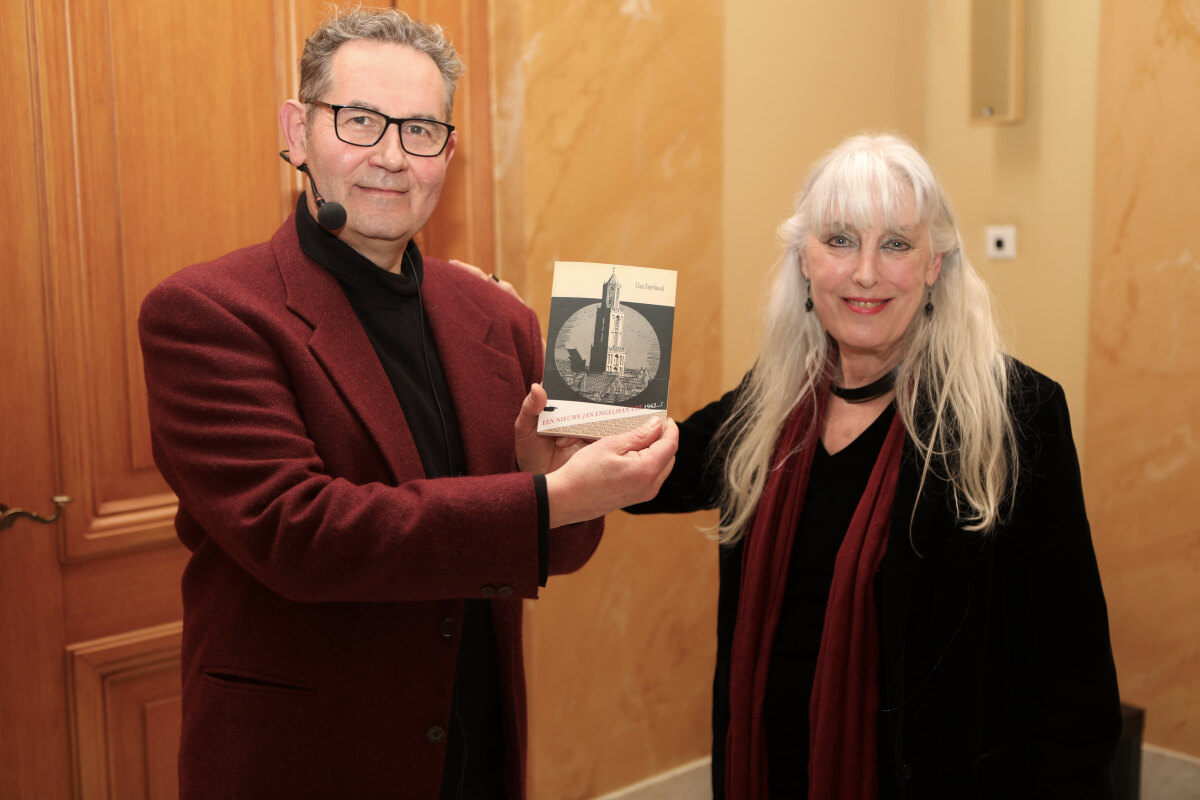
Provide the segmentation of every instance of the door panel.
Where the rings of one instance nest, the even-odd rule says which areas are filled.
[[[128,0],[0,0],[0,103],[9,113],[5,147],[0,149],[0,189],[11,204],[4,242],[10,266],[0,273],[0,387],[0,503],[50,514],[52,494],[72,497],[59,521],[45,526],[24,519],[0,533],[0,798],[174,797],[179,718],[180,575],[188,557],[172,531],[175,499],[153,466],[135,318],[142,298],[153,285],[182,267],[266,239],[291,210],[302,187],[297,173],[279,159],[278,108],[296,92],[296,65],[303,38],[327,12],[326,0],[186,4]],[[459,145],[436,219],[422,234],[421,246],[434,255],[457,256],[489,268],[493,245],[485,3],[480,0],[423,3],[415,15],[444,21],[472,68],[456,101]]]
[[[177,622],[68,647],[75,726],[73,732],[78,797],[88,800],[104,798],[178,797],[175,757],[178,750],[180,714],[179,655],[181,624]]]
[[[42,219],[46,212],[38,167],[41,150],[37,140],[33,97],[34,67],[31,43],[33,20],[24,0],[0,0],[0,107],[6,110],[5,143],[0,149],[0,192],[16,213],[6,215],[3,237],[6,264],[0,275],[0,361],[3,370],[0,391],[0,503],[45,513],[53,512],[50,497],[62,490],[55,477],[54,434],[49,375],[50,355],[46,336],[46,301]],[[0,531],[0,798],[55,798],[67,796],[70,788],[63,655],[62,618],[56,527],[22,520]]]
[[[68,0],[64,15],[44,4],[38,40],[70,40],[65,55],[42,50],[41,108],[43,137],[52,152],[77,154],[77,159],[47,163],[49,205],[78,220],[48,241],[53,302],[51,324],[55,351],[60,453],[64,483],[71,486],[76,505],[63,528],[65,561],[74,562],[173,540],[173,497],[153,467],[136,331],[137,305],[152,285],[179,268],[267,237],[281,219],[276,110],[282,100],[277,81],[247,79],[276,74],[285,14],[279,4],[248,4],[229,0],[200,4],[147,3],[142,0]]]

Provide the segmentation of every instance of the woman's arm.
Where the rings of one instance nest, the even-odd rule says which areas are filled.
[[[657,496],[652,500],[623,508],[627,512],[637,514],[662,513],[683,513],[716,507],[719,503],[723,477],[724,455],[716,438],[717,431],[731,413],[736,393],[731,390],[721,398],[695,412],[679,425],[679,444],[674,467],[664,482]]]

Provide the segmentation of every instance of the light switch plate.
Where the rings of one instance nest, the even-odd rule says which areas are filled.
[[[988,225],[986,229],[986,254],[989,259],[998,260],[1011,260],[1016,258],[1017,252],[1017,234],[1015,225]]]

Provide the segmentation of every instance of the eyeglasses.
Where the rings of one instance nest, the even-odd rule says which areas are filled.
[[[396,124],[399,131],[402,150],[411,155],[421,157],[433,157],[441,155],[455,126],[438,121],[420,118],[392,118],[371,109],[353,106],[334,105],[321,101],[313,100],[312,104],[331,110],[334,114],[334,127],[336,136],[342,141],[352,145],[367,147],[373,146],[381,140],[391,124]]]

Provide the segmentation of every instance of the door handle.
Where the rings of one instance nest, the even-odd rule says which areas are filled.
[[[19,508],[11,509],[0,502],[0,530],[4,530],[12,527],[18,519],[27,518],[33,521],[45,524],[53,523],[60,517],[65,505],[72,501],[71,497],[63,495],[55,495],[51,499],[57,509],[52,516],[44,517],[34,512],[27,511]]]

